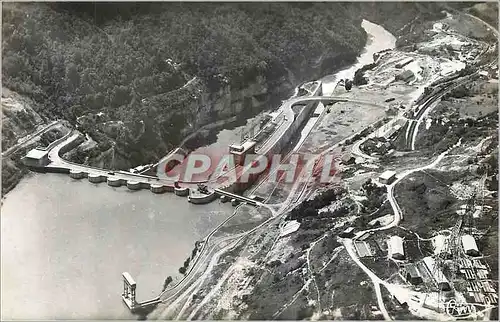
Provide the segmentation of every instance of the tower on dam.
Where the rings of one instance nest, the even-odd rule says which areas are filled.
[[[129,273],[125,271],[122,275],[123,279],[123,282],[124,290],[122,295],[122,299],[130,310],[134,310],[135,307],[137,303],[136,300],[136,283]]]

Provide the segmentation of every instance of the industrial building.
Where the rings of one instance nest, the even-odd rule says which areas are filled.
[[[34,149],[30,151],[29,151],[26,156],[22,159],[24,164],[27,166],[36,167],[43,167],[49,164],[48,151],[39,149]]]
[[[397,81],[400,80],[406,82],[407,82],[414,78],[414,73],[410,70],[406,70],[395,76],[395,80]]]
[[[243,144],[239,145],[235,144],[229,146],[229,152],[235,156],[235,164],[238,165],[243,165],[245,159],[245,155],[255,153],[255,146],[257,142],[250,140],[246,140]]]
[[[403,240],[401,237],[397,236],[391,236],[388,241],[388,247],[390,254],[393,259],[396,259],[401,260],[405,258],[405,256],[403,244]]]
[[[417,285],[423,283],[423,279],[420,273],[420,272],[415,264],[409,264],[404,267],[405,274],[403,275],[405,276],[407,281],[414,285]]]
[[[396,176],[396,172],[392,171],[384,171],[379,177],[379,181],[383,184],[389,184],[394,180]]]
[[[431,276],[433,277],[436,283],[440,290],[447,291],[451,289],[450,283],[444,275],[440,267],[437,266],[435,260],[431,257],[425,257],[423,260],[424,263]]]
[[[478,248],[474,238],[470,235],[463,235],[461,238],[463,248],[466,254],[470,256],[478,256],[479,254]]]

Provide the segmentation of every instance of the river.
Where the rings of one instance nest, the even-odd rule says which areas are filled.
[[[170,194],[155,195],[148,191],[130,191],[125,188],[111,188],[105,184],[95,185],[84,180],[78,181],[71,179],[67,175],[30,173],[6,196],[1,209],[1,319],[127,319],[134,318],[121,302],[120,296],[122,289],[121,273],[128,270],[137,282],[137,296],[140,301],[152,298],[161,291],[162,282],[169,275],[175,275],[185,259],[192,251],[195,241],[199,240],[232,213],[232,206],[215,202],[204,206],[188,204],[187,199]],[[394,47],[395,37],[377,25],[364,21],[362,25],[369,35],[368,43],[356,64],[337,73],[323,78],[325,94],[329,95],[338,79],[352,76],[359,67],[372,61],[372,54],[377,51]],[[225,146],[238,140],[242,127],[220,132],[216,142],[209,148]]]
[[[323,83],[323,95],[331,95],[335,87],[335,84],[341,79],[347,78],[352,80],[354,76],[355,71],[364,65],[368,64],[373,62],[373,54],[382,50],[395,48],[396,38],[388,31],[379,25],[370,22],[366,20],[363,20],[361,25],[367,34],[367,43],[364,49],[358,58],[356,63],[331,75],[326,76],[321,79]]]

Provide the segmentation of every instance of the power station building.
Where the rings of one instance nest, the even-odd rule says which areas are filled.
[[[255,152],[255,146],[257,142],[250,140],[246,140],[243,144],[239,145],[237,144],[233,144],[229,146],[229,152],[234,155],[235,165],[244,165],[245,155],[250,154],[254,154]]]
[[[36,167],[44,167],[49,164],[48,151],[39,149],[34,149],[30,151],[29,151],[26,156],[22,159],[23,163],[27,166]]]
[[[388,246],[389,252],[391,257],[395,259],[401,260],[405,258],[404,248],[403,244],[403,240],[401,237],[397,236],[391,236],[388,241]]]

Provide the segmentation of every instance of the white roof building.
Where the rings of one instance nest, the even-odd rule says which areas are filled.
[[[257,142],[251,140],[247,140],[242,144],[231,144],[229,148],[231,153],[239,155],[244,153],[251,149],[255,146]]]
[[[26,154],[26,158],[35,159],[41,159],[47,156],[49,151],[37,149],[32,149]]]
[[[401,237],[397,236],[391,236],[388,241],[388,246],[389,252],[391,257],[395,259],[404,259],[405,256],[403,244],[403,240]]]
[[[298,221],[294,220],[287,222],[281,230],[280,237],[283,237],[292,233],[298,230],[300,226],[300,224]]]
[[[389,183],[391,180],[395,178],[396,174],[396,172],[388,170],[388,171],[383,172],[379,177],[380,182],[386,184],[384,183]]]
[[[24,158],[22,159],[24,164],[28,166],[38,167],[37,168],[46,166],[50,161],[48,156],[48,152],[47,150],[37,149],[37,148],[28,152]]]
[[[479,251],[478,250],[477,245],[473,236],[469,235],[464,235],[461,237],[462,245],[464,250],[467,255],[475,256],[479,255]]]

